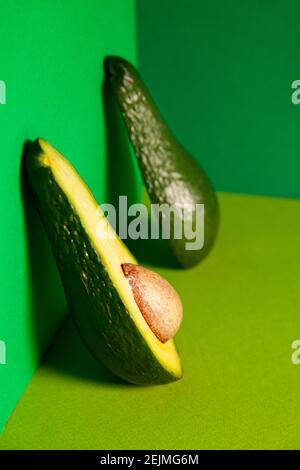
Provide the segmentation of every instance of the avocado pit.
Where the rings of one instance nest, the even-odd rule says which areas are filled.
[[[164,343],[173,338],[177,331],[182,320],[182,304],[179,296],[175,290],[166,280],[156,273],[141,266],[130,263],[125,263],[121,265],[124,274],[128,281],[132,291],[135,301],[145,320],[152,331],[161,342]]]

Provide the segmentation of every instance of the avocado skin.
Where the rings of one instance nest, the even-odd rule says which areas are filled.
[[[112,56],[105,59],[106,78],[109,83],[118,102],[142,173],[146,188],[152,203],[157,204],[204,204],[205,215],[204,238],[204,246],[198,250],[186,250],[185,245],[188,241],[184,236],[180,239],[175,239],[171,229],[170,246],[180,264],[184,267],[190,267],[197,264],[208,254],[214,243],[217,234],[219,222],[219,210],[217,198],[210,181],[203,170],[176,139],[162,118],[143,81],[135,67],[127,61],[119,57]],[[192,214],[192,226],[195,231],[195,210]]]
[[[122,301],[89,237],[83,227],[79,217],[71,205],[65,194],[56,182],[50,168],[41,166],[37,157],[43,152],[37,139],[28,147],[25,155],[27,172],[41,218],[50,241],[52,249],[60,274],[69,307],[79,334],[92,355],[115,374],[126,381],[138,385],[146,385],[167,383],[180,379],[163,368],[147,345],[143,337],[139,332]]]

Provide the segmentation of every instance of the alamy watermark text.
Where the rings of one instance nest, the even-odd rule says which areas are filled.
[[[119,196],[119,205],[118,212],[112,204],[104,204],[100,205],[96,215],[99,219],[96,230],[96,234],[99,239],[108,239],[116,237],[116,229],[118,225],[118,234],[121,239],[125,239],[129,238],[133,240],[140,239],[171,239],[184,240],[185,250],[199,250],[203,248],[204,242],[204,214],[205,216],[204,204],[186,204],[182,205],[156,204],[151,204],[150,211],[145,204],[138,203],[128,206],[127,201],[127,196]]]
[[[291,362],[295,365],[296,365],[300,364],[300,340],[296,340],[292,342],[291,348],[294,350],[291,356]]]
[[[6,103],[6,85],[5,81],[1,80],[0,81],[0,105],[5,105]]]
[[[6,363],[6,343],[2,340],[0,340],[0,365],[5,365]]]

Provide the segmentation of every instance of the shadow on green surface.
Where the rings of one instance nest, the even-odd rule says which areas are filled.
[[[140,185],[137,179],[134,165],[132,152],[127,130],[125,126],[117,103],[112,93],[109,82],[105,79],[102,86],[102,97],[104,109],[106,127],[105,131],[106,137],[107,173],[107,186],[106,190],[107,194],[108,202],[119,208],[119,195],[126,195],[128,199],[128,206],[137,202],[136,197]],[[168,268],[179,268],[178,264],[165,240],[153,240],[149,239],[145,240],[140,239],[136,240],[129,239],[124,242],[141,263],[156,266]]]
[[[43,367],[50,368],[61,374],[72,376],[78,379],[96,383],[114,386],[130,386],[112,373],[103,365],[94,359],[82,342],[77,332],[70,316],[68,316],[62,325],[43,361]]]
[[[179,269],[180,267],[170,249],[166,241],[159,239],[157,240],[148,238],[150,239],[144,240],[140,239],[136,240],[132,240],[130,239],[126,240],[126,244],[139,261],[142,264],[151,265],[149,266],[173,269]]]
[[[102,101],[104,110],[105,122],[106,155],[107,159],[107,172],[106,179],[107,185],[106,190],[108,202],[118,208],[119,204],[119,195],[127,196],[128,200],[128,206],[136,202],[136,195],[138,192],[138,184],[136,177],[133,160],[131,154],[131,149],[127,132],[119,111],[117,103],[112,93],[108,82],[105,79],[102,85]]]

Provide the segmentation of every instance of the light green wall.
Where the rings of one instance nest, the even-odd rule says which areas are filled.
[[[300,193],[299,177],[300,167],[300,107],[291,104],[291,82],[300,78],[300,59],[299,55],[300,33],[299,23],[300,5],[299,0],[274,0],[270,1],[252,0],[205,1],[201,0],[138,0],[139,56],[140,68],[158,105],[177,136],[204,166],[219,190],[299,197]]]
[[[1,258],[0,269],[0,340],[5,341],[7,349],[7,365],[0,365],[0,429],[4,423],[35,369],[40,356],[49,342],[66,312],[66,306],[62,290],[50,249],[20,170],[22,150],[25,140],[41,136],[47,139],[71,160],[87,182],[98,199],[102,201],[108,188],[106,174],[110,165],[106,165],[107,150],[104,123],[101,85],[103,77],[102,66],[103,57],[108,54],[120,54],[135,62],[135,0],[0,0],[0,80],[6,81],[7,103],[0,106],[1,195],[0,206],[2,221],[0,235]]]

